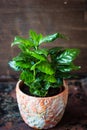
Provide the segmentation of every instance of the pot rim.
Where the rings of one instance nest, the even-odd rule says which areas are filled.
[[[43,97],[38,97],[29,95],[21,91],[20,86],[22,83],[23,85],[23,81],[21,80],[19,80],[16,85],[16,92],[19,88],[20,93],[22,93],[22,94],[27,96],[28,97],[40,99],[44,98],[42,99],[52,98],[50,99],[55,98],[58,96],[63,95],[67,90],[68,92],[68,86],[65,79],[64,81],[63,79],[64,88],[65,89],[61,92],[53,96]]]

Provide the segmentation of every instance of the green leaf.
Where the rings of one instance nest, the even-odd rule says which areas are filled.
[[[25,53],[20,53],[19,55],[13,58],[13,61],[15,61],[15,65],[20,68],[23,69],[31,68],[31,66],[35,63],[31,63],[33,62],[33,58],[32,57],[28,57],[30,56],[25,54]]]
[[[37,59],[42,61],[46,61],[46,59],[44,55],[41,55],[39,54],[34,51],[28,51],[28,55],[29,54],[33,57]]]
[[[31,88],[30,87],[30,92],[34,95],[40,97],[45,97],[47,93],[47,90],[43,89],[44,88],[37,90],[39,89],[35,89],[35,87]]]
[[[24,61],[25,59],[25,55],[22,53],[19,54],[19,55],[13,58],[13,61]]]
[[[50,49],[49,48],[49,53],[53,67],[55,64],[59,64],[57,62],[57,56],[63,51],[63,47],[55,47]]]
[[[33,83],[33,73],[30,71],[23,71],[20,75],[20,79],[24,81],[25,84],[29,86],[32,81]]]
[[[41,72],[51,75],[55,73],[53,68],[51,67],[50,63],[46,62],[43,61],[42,63],[41,61],[40,65],[39,63],[37,67]]]
[[[48,91],[51,86],[51,83],[50,82],[46,82],[44,86],[46,88],[44,89]]]
[[[27,62],[20,61],[16,62],[16,66],[17,66],[21,68],[26,69],[31,68],[32,65],[31,62]]]
[[[23,52],[19,53],[20,54],[12,59],[17,62],[18,61],[31,62],[35,61],[33,60],[35,59],[31,56],[29,55],[31,54],[25,53],[21,53]]]
[[[49,50],[49,55],[50,53],[53,57],[55,53],[56,54],[60,52],[63,48],[64,47],[54,47],[50,49]]]
[[[20,71],[21,69],[21,68],[17,66],[15,61],[11,61],[8,63],[10,67],[16,71]]]
[[[63,86],[63,78],[58,77],[57,80],[57,84],[56,84],[58,88],[59,87]],[[52,87],[56,87],[55,85]]]
[[[29,36],[33,39],[36,40],[37,34],[34,30],[30,30],[29,32]]]
[[[38,96],[42,97],[45,96],[46,96],[47,92],[48,91],[44,88],[42,83],[41,82],[40,78],[38,78],[33,82],[31,83],[30,88],[31,89],[29,89],[32,94]]]
[[[54,33],[56,34],[49,35],[45,37],[44,37],[40,40],[39,44],[47,42],[51,42],[57,39],[58,38],[62,38],[66,39],[68,38],[64,35],[60,33]]]
[[[40,55],[43,55],[47,57],[48,53],[48,50],[46,49],[38,49],[34,51],[36,52],[36,53]]]
[[[59,77],[57,77],[56,82],[51,84],[52,89],[53,88],[57,88],[63,86],[63,79]]]
[[[78,50],[80,49],[65,49],[65,51],[64,52],[60,54],[61,55],[57,57],[57,59],[58,63],[63,64],[69,64],[78,56],[80,51]]]
[[[45,37],[42,38],[39,43],[40,44],[44,42],[51,42],[55,40],[57,38],[58,34],[56,32],[55,34],[49,35]]]
[[[31,30],[29,32],[30,39],[31,37],[33,41],[38,41],[43,37],[42,34],[37,34],[35,31]]]
[[[80,66],[76,66],[72,63],[69,65],[62,65],[57,67],[59,68],[56,68],[62,72],[69,72],[73,70],[77,70],[80,69]]]
[[[26,45],[24,46],[31,46],[29,47],[33,46],[33,42],[32,44],[31,40],[27,39],[17,36],[14,38],[13,44],[12,42],[11,46],[18,45],[22,44],[21,43]]]
[[[71,78],[71,74],[69,72],[65,72],[57,71],[56,76],[57,74],[59,78],[62,79],[66,79]]]
[[[30,37],[33,41],[35,47],[37,47],[39,44],[39,42],[42,38],[42,34],[37,34],[35,31],[31,30],[29,32]]]
[[[65,36],[64,34],[58,33],[58,38],[63,38],[61,39],[69,40],[69,37]]]
[[[46,74],[45,79],[47,82],[55,83],[57,81],[54,75],[47,75]]]

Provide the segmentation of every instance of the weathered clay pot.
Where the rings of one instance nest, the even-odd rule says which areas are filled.
[[[64,81],[64,85],[66,85],[64,91],[59,94],[51,97],[47,97],[43,98],[30,96],[22,92],[20,89],[23,85],[23,82],[22,81],[18,81],[16,88],[16,90],[17,100],[20,112],[23,119],[25,123],[29,125],[30,127],[38,129],[47,129],[55,126],[60,121],[62,117],[67,103],[68,93],[68,88],[65,82]]]

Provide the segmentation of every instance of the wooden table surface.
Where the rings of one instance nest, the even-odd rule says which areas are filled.
[[[76,48],[80,48],[81,52],[80,56],[77,58],[76,63],[77,65],[81,65],[83,67],[78,71],[81,72],[87,72],[87,59],[86,61],[87,55],[87,1],[85,0],[0,0],[0,68],[1,68],[0,72],[0,76],[4,76],[15,75],[18,73],[14,73],[8,65],[8,61],[12,59],[13,57],[14,56],[18,54],[18,49],[15,47],[11,48],[11,43],[12,43],[15,36],[17,35],[25,37],[28,37],[28,32],[30,29],[34,29],[37,33],[42,33],[45,37],[45,35],[50,34],[57,32],[58,32],[62,33],[66,35],[71,39],[68,41],[59,39],[52,43],[54,44],[43,45],[47,47],[50,46],[59,46]]]

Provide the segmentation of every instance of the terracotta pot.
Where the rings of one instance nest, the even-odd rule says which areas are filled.
[[[18,105],[19,107],[20,113],[25,123],[29,125],[30,127],[38,129],[47,129],[55,126],[61,119],[65,110],[66,104],[67,104],[68,92],[68,88],[65,82],[64,81],[65,89],[60,94],[50,97],[45,97],[43,98],[30,96],[22,92],[20,89],[23,85],[23,82],[22,81],[18,81],[16,88],[16,92]]]

